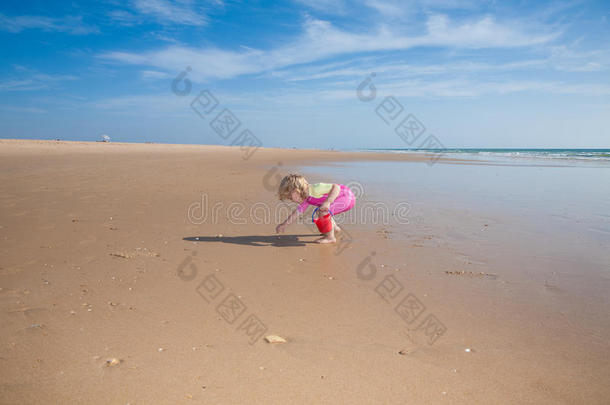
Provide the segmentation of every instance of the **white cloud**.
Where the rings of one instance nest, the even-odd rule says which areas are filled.
[[[299,3],[312,9],[321,12],[325,14],[336,15],[344,15],[347,11],[346,3],[345,0],[295,0],[296,3]]]
[[[8,80],[0,81],[0,91],[24,90],[34,90],[42,88],[41,85],[29,79],[19,80],[12,79]]]
[[[97,27],[84,24],[81,16],[68,16],[60,18],[55,18],[43,16],[26,15],[24,16],[6,16],[0,13],[0,30],[16,33],[29,29],[39,29],[45,31],[65,32],[76,35],[84,35],[94,33],[100,33]]]
[[[141,72],[142,79],[151,80],[167,79],[171,77],[167,72],[152,71],[150,70],[145,70]]]
[[[610,66],[610,52],[603,50],[577,51],[565,45],[557,46],[551,48],[551,55],[550,59],[554,69],[572,72],[590,72],[608,70]]]
[[[127,11],[123,10],[112,10],[107,14],[113,22],[121,25],[128,26],[132,26],[141,23],[141,19],[137,15]]]
[[[422,11],[438,10],[473,9],[489,2],[485,0],[360,0],[355,2],[352,0],[349,4],[344,0],[294,0],[295,2],[303,5],[312,10],[331,15],[342,15],[347,14],[348,10],[355,7],[359,7],[362,4],[387,18],[399,18]],[[363,15],[369,12],[364,11]]]
[[[27,91],[51,88],[56,87],[61,82],[79,79],[75,76],[69,75],[53,75],[44,73],[19,65],[13,65],[14,70],[18,73],[12,78],[6,80],[0,81],[0,91]]]
[[[472,9],[486,3],[491,3],[494,1],[476,0],[420,0],[419,2],[421,6],[425,8],[438,9]]]
[[[379,0],[365,0],[364,4],[370,8],[387,17],[401,17],[408,13],[413,13],[417,8],[414,1],[401,1],[393,0],[395,1]]]
[[[502,95],[525,92],[534,92],[538,94],[569,94],[591,96],[610,95],[610,86],[584,83],[569,83],[554,81],[514,80],[503,81],[464,79],[452,79],[430,81],[416,80],[406,81],[402,80],[384,84],[384,88],[391,89],[391,93],[397,97],[465,98],[479,97],[489,95]]]
[[[449,79],[432,81],[416,80],[397,80],[378,86],[379,93],[376,105],[386,96],[392,95],[402,103],[406,103],[408,98],[440,99],[438,98],[462,99],[523,93],[594,96],[610,96],[610,85],[602,85],[582,83],[568,83],[556,81],[511,80],[507,81],[483,81],[471,79]],[[278,111],[286,109],[307,110],[324,110],[329,104],[335,106],[348,106],[359,105],[356,93],[357,83],[351,82],[316,88],[244,91],[213,93],[222,105],[231,108],[236,115],[248,111]],[[128,95],[98,100],[86,104],[96,110],[104,110],[127,115],[141,116],[143,114],[154,116],[198,118],[189,105],[196,93],[181,99],[170,93],[143,95]]]
[[[406,102],[407,98],[429,99],[452,98],[475,98],[489,96],[499,96],[520,93],[555,95],[605,96],[610,95],[610,84],[570,83],[560,81],[542,80],[502,80],[471,78],[450,78],[430,80],[420,79],[398,79],[379,81],[380,75],[374,81],[378,91],[378,96],[375,105],[382,101],[383,97],[393,95],[401,102]],[[252,108],[280,108],[284,106],[298,106],[302,108],[328,103],[343,102],[358,102],[356,90],[361,80],[354,81],[327,83],[323,86],[309,86],[302,88],[294,88],[263,92],[240,92],[237,96],[227,93],[222,96],[223,102],[248,105]]]
[[[16,113],[35,114],[44,114],[48,112],[47,110],[35,107],[16,106],[8,105],[2,105],[1,107],[0,105],[0,110],[10,112]]]
[[[336,64],[328,65],[307,66],[303,68],[287,69],[273,72],[272,76],[278,77],[288,81],[298,81],[321,80],[337,78],[352,79],[360,79],[373,72],[387,80],[395,78],[409,78],[458,73],[465,74],[487,72],[498,72],[537,68],[538,69],[549,68],[549,61],[545,59],[532,59],[500,64],[473,62],[452,62],[423,65],[389,62],[382,62],[363,60],[352,60],[338,67]],[[351,63],[354,66],[345,66]]]
[[[574,66],[559,66],[558,69],[567,71],[576,72],[590,72],[607,70],[607,67],[599,63],[595,62],[586,62],[585,64]]]
[[[140,117],[144,116],[186,118],[197,118],[196,114],[191,108],[189,104],[191,99],[179,98],[173,94],[168,93],[162,94],[148,94],[128,95],[106,98],[79,104],[90,108],[96,111],[104,111],[111,112],[115,114],[134,116]]]
[[[436,45],[445,44],[449,46],[458,46],[472,48],[517,47],[540,44],[547,42],[556,37],[559,34],[541,33],[526,33],[518,28],[524,28],[518,26],[514,28],[509,25],[498,24],[493,17],[488,16],[476,21],[459,25],[451,24],[447,16],[438,14],[430,17],[427,22],[428,32],[428,36],[422,39],[423,45]]]
[[[166,23],[197,26],[206,25],[208,21],[206,16],[200,7],[194,7],[190,1],[150,0],[133,0],[133,6],[139,13],[150,16],[156,19],[161,23]]]
[[[192,66],[193,70],[191,78],[202,81],[214,78],[229,78],[245,74],[259,73],[294,65],[320,61],[333,56],[368,52],[404,50],[420,46],[428,46],[466,48],[503,48],[528,46],[546,43],[559,34],[546,32],[527,32],[515,24],[500,24],[490,17],[460,24],[453,23],[444,15],[433,15],[428,18],[426,32],[418,36],[404,36],[397,28],[382,26],[372,33],[354,33],[345,31],[333,26],[330,22],[311,18],[305,20],[303,34],[290,44],[266,51],[250,49],[242,51],[233,51],[210,48],[201,49],[173,46],[162,50],[142,53],[124,52],[111,52],[100,55],[104,59],[123,63],[147,66],[173,73],[180,71],[187,66]]]

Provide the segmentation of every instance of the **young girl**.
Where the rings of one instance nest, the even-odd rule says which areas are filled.
[[[288,199],[299,204],[299,205],[284,222],[276,227],[276,232],[280,233],[284,232],[286,227],[290,224],[311,205],[319,207],[317,214],[319,219],[329,212],[334,215],[350,210],[355,205],[355,197],[352,191],[346,186],[339,184],[321,183],[309,184],[303,176],[295,174],[291,174],[284,177],[281,182],[279,187],[278,194],[280,200]],[[332,243],[336,242],[334,231],[342,231],[332,219],[332,228],[320,238],[315,241],[318,243]]]

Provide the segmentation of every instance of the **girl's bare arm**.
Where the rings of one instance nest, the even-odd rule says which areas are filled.
[[[320,207],[320,211],[328,211],[328,209],[330,205],[337,197],[340,193],[340,186],[337,184],[333,184],[331,189],[326,200]]]
[[[287,226],[294,222],[298,217],[299,215],[298,209],[295,209],[284,222],[283,224]]]
[[[276,228],[276,233],[280,233],[284,232],[285,228],[293,222],[295,221],[295,220],[299,215],[298,209],[295,209],[283,223],[279,224]]]

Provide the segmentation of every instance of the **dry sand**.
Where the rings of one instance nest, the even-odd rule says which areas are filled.
[[[276,221],[228,220],[227,212],[259,203],[276,204],[272,189],[277,176],[314,161],[323,164],[357,159],[400,159],[423,160],[427,157],[298,150],[260,149],[246,161],[238,148],[206,146],[0,140],[0,311],[2,330],[0,337],[0,403],[158,404],[200,403],[607,403],[610,397],[609,376],[608,300],[597,292],[598,306],[581,297],[592,290],[573,294],[513,269],[510,256],[496,255],[501,262],[492,272],[475,266],[455,268],[456,252],[434,243],[437,234],[429,228],[409,227],[409,242],[391,235],[398,229],[380,225],[350,225],[338,245],[321,246],[311,242],[317,237],[310,225],[294,225],[280,238],[273,233]],[[379,295],[394,279],[404,287],[394,297]],[[403,318],[394,310],[404,298],[411,305]],[[208,203],[207,218],[201,212],[194,223],[187,216]],[[463,229],[482,227],[465,217],[459,225]],[[267,343],[265,335],[280,335],[287,343]]]

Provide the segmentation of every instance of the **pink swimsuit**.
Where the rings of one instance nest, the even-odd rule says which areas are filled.
[[[302,202],[298,207],[298,212],[301,213],[305,212],[309,205],[320,206],[326,201],[328,194],[332,188],[332,184],[324,183],[317,183],[309,186],[309,197]],[[355,204],[356,199],[352,191],[346,185],[339,184],[340,188],[340,192],[336,199],[330,205],[330,212],[334,215],[347,211],[352,208]]]

